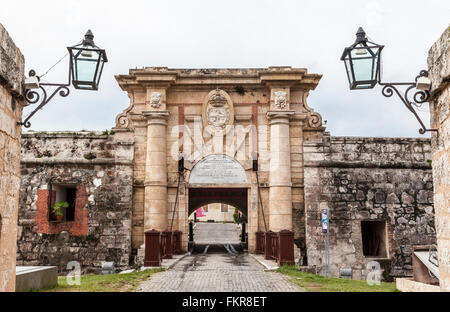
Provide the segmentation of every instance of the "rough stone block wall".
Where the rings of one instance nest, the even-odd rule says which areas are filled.
[[[365,279],[370,271],[366,268],[370,261],[378,261],[383,272],[384,280],[391,280],[393,276],[412,276],[411,246],[431,244],[435,243],[432,172],[430,163],[431,155],[430,141],[425,139],[369,138],[347,137],[330,137],[327,133],[321,142],[304,142],[305,174],[306,230],[308,265],[316,266],[319,273],[324,274],[326,269],[324,258],[324,236],[321,225],[321,209],[329,209],[330,231],[330,275],[338,277],[340,268],[352,268],[354,279]],[[361,221],[376,221],[383,222],[385,228],[384,235],[386,241],[384,253],[380,252],[379,257],[364,256],[361,227]]]
[[[27,133],[22,136],[21,187],[18,233],[17,263],[23,265],[57,265],[60,273],[67,272],[67,264],[71,261],[79,261],[83,273],[100,273],[102,261],[114,261],[117,271],[129,268],[131,255],[131,216],[132,212],[133,144],[129,142],[122,142],[112,135],[104,135],[97,133]],[[52,179],[52,192],[55,193],[53,185],[76,185],[75,214],[74,221],[58,222],[50,222],[48,216],[48,198],[50,190],[50,179]]]
[[[440,285],[442,291],[450,291],[450,104],[450,27],[448,27],[436,43],[431,48],[429,52],[428,61],[429,72],[432,83],[432,87],[430,104],[431,122],[431,126],[439,131],[432,134],[432,161],[434,184],[434,195],[436,215],[436,220],[437,240],[439,261]]]
[[[21,120],[23,102],[22,97],[22,89],[24,77],[24,58],[20,51],[16,46],[3,26],[0,23],[0,291],[15,291],[15,266],[17,218],[20,178],[20,145],[21,127],[16,123]]]

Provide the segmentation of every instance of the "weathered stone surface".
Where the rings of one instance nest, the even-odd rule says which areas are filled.
[[[432,149],[433,155],[432,159],[434,186],[434,196],[436,216],[436,223],[437,241],[439,257],[440,285],[442,291],[450,291],[450,215],[450,111],[449,107],[450,99],[450,27],[447,28],[437,42],[434,43],[429,52],[428,61],[429,72],[432,83],[430,107],[431,126],[439,131],[432,134]],[[425,201],[425,196],[423,193],[419,201]]]
[[[175,214],[172,213],[178,178],[178,153],[183,152],[186,169],[180,189],[180,194],[188,194],[190,184],[195,184],[195,172],[191,183],[191,171],[196,163],[211,154],[229,155],[246,171],[238,182],[248,188],[248,207],[239,207],[248,217],[248,234],[249,252],[255,249],[255,234],[258,230],[269,229],[279,230],[284,228],[294,230],[296,243],[305,255],[305,234],[303,184],[303,141],[320,135],[324,129],[321,116],[307,105],[309,91],[314,90],[320,79],[321,75],[308,73],[306,69],[285,67],[210,69],[175,69],[164,67],[148,67],[130,70],[128,74],[115,76],[119,85],[129,96],[131,105],[116,117],[116,129],[135,139],[135,150],[133,186],[134,190],[132,223],[133,229],[133,248],[140,248],[144,242],[144,231],[151,228],[162,230],[167,228],[174,216],[173,228],[186,233],[188,229],[188,219],[193,210],[187,196],[181,196]],[[262,208],[260,203],[255,174],[252,170],[251,154],[258,153],[259,179]],[[227,187],[223,180],[216,179],[211,187]],[[183,235],[182,249],[187,249],[187,236]],[[219,174],[211,168],[209,175]],[[219,202],[224,199],[215,198]]]
[[[321,231],[320,209],[328,208],[330,221],[331,274],[339,277],[339,267],[353,267],[353,277],[359,279],[364,279],[368,273],[366,266],[372,260],[378,261],[384,270],[384,279],[390,279],[397,276],[411,276],[411,245],[435,243],[433,200],[430,195],[432,191],[432,178],[430,164],[426,160],[431,158],[428,139],[365,138],[349,137],[329,137],[325,135],[322,141],[305,143],[305,147],[314,152],[304,154],[305,169],[306,240],[307,244],[308,265],[315,265],[320,273],[325,273],[324,252],[324,236]],[[378,220],[385,222],[387,231],[386,256],[374,258],[363,256],[362,244],[361,221]],[[316,153],[323,153],[323,161],[317,161]],[[413,157],[420,152],[421,157]]]
[[[15,96],[19,96],[23,94],[24,73],[24,69],[25,63],[24,57],[13,41],[4,27],[0,23],[0,82],[11,94]]]
[[[24,61],[23,56],[1,24],[0,25],[0,291],[15,291],[15,267],[17,216],[20,180],[20,145],[21,127],[16,124],[21,118],[24,101],[19,97],[22,93],[22,89]]]
[[[28,265],[36,261],[41,265],[57,265],[59,272],[67,272],[67,262],[78,261],[83,272],[101,273],[101,261],[114,261],[116,269],[121,270],[128,268],[130,264],[131,252],[132,170],[133,148],[132,144],[121,141],[113,136],[96,133],[28,133],[23,135],[22,148],[21,194],[20,203],[17,262],[22,265]],[[86,199],[80,208],[75,210],[75,222],[50,223],[46,215],[38,217],[40,210],[48,205],[45,196],[43,204],[39,203],[43,194],[48,194],[50,177],[54,179],[53,184],[77,184],[77,195]],[[86,213],[86,217],[78,222],[77,213]],[[96,158],[86,159],[85,154],[92,154]],[[86,229],[82,223],[86,222]]]

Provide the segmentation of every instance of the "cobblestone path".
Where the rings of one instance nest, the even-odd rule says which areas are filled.
[[[264,267],[253,258],[246,253],[243,253],[235,255],[228,253],[224,250],[223,252],[215,252],[194,254],[186,257],[180,261],[171,269],[164,272],[153,274],[150,279],[142,283],[138,289],[139,291],[160,292],[269,292],[298,292],[304,290],[291,283],[288,277],[276,272],[270,272],[264,271]],[[229,232],[229,226],[217,224],[214,233],[218,233],[222,230]],[[207,236],[207,231],[195,231],[199,234],[202,232]],[[215,241],[214,237],[209,238]],[[208,228],[212,225],[206,225]]]

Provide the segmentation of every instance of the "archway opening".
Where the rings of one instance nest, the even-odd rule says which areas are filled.
[[[209,252],[218,250],[232,253],[240,251],[246,247],[246,231],[248,188],[189,188],[189,221],[192,222],[193,238],[193,243],[197,252],[203,252],[206,250]]]
[[[236,207],[243,213],[247,216],[248,206],[248,188],[211,188],[205,187],[203,188],[189,188],[189,215],[194,212],[198,208],[210,204],[217,203],[221,203]]]

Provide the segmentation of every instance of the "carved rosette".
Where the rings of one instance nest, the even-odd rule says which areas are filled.
[[[203,122],[204,126],[211,126],[215,128],[219,128],[223,129],[228,125],[233,124],[234,118],[234,112],[232,104],[231,99],[228,94],[224,90],[217,89],[210,92],[207,97],[203,105]]]
[[[274,93],[274,99],[275,107],[278,109],[285,109],[287,106],[287,92],[285,91],[277,91],[275,92]]]
[[[150,106],[153,108],[159,108],[161,106],[162,100],[162,94],[159,92],[152,92],[150,95]]]

